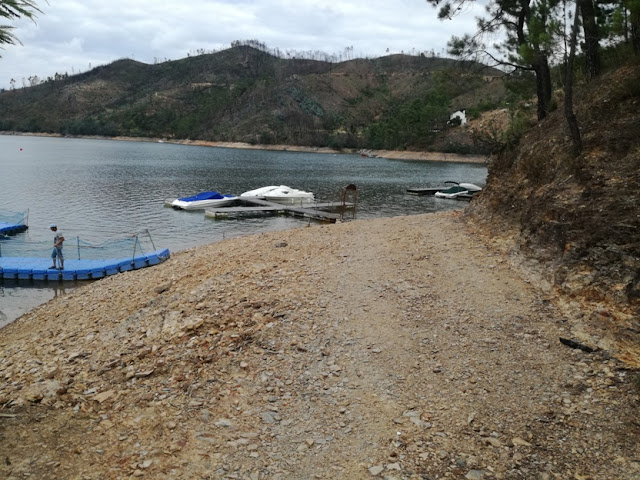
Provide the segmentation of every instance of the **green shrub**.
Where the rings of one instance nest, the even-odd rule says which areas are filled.
[[[522,136],[536,124],[529,115],[518,111],[512,118],[508,128],[504,131],[502,142],[506,148],[513,148],[517,146]]]

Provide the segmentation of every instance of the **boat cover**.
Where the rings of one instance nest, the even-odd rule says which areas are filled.
[[[215,191],[208,191],[206,192],[202,192],[196,195],[188,197],[179,198],[178,200],[187,202],[207,200],[223,199],[227,197]]]
[[[280,186],[269,186],[263,187],[245,192],[240,195],[243,196],[256,196],[260,197],[263,196],[272,191],[279,188],[290,188],[282,185]]]

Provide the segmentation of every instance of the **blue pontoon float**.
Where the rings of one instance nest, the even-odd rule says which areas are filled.
[[[40,242],[21,241],[10,237],[0,243],[0,279],[21,280],[58,281],[95,280],[107,276],[160,264],[170,257],[169,249],[156,249],[151,240],[153,248],[149,251],[144,249],[138,235],[134,235],[125,239],[109,241],[99,245],[93,245],[78,238],[75,246],[72,238],[66,240],[64,250],[65,255],[64,269],[50,268],[52,261],[48,253],[52,249],[48,244],[44,245]],[[127,250],[130,254],[125,257]]]
[[[28,217],[28,211],[24,212],[11,212],[3,210],[0,210],[0,235],[13,235],[24,231],[28,229],[27,221]]]
[[[168,249],[163,249],[129,258],[125,258],[106,260],[65,260],[64,270],[50,269],[51,259],[45,258],[11,257],[0,257],[0,278],[5,279],[58,281],[63,280],[84,280],[99,279],[106,276],[159,264],[171,257]]]

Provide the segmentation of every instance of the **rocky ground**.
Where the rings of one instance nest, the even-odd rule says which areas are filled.
[[[559,337],[573,339],[575,317],[566,314],[554,293],[514,268],[506,255],[490,246],[456,212],[316,226],[235,239],[182,252],[160,266],[107,278],[55,299],[0,330],[0,476],[12,479],[314,479],[640,479],[639,374],[607,351],[588,352],[561,344]]]

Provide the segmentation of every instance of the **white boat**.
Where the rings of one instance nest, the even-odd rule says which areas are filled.
[[[440,198],[452,199],[463,198],[468,198],[474,193],[482,190],[482,188],[474,184],[468,183],[460,183],[458,184],[443,190],[435,193],[435,197]]]
[[[468,190],[467,191],[471,193],[481,191],[482,187],[479,186],[471,183],[459,183],[459,187],[460,186],[464,188]]]
[[[276,186],[265,186],[267,187],[263,187],[245,192],[240,195],[242,197],[258,197],[263,198],[267,193],[276,189],[280,187]]]
[[[281,186],[265,194],[265,199],[272,202],[286,204],[293,204],[312,203],[314,200],[314,195],[313,193],[291,188],[286,186]]]
[[[227,206],[236,201],[238,197],[234,195],[224,195],[214,191],[210,191],[206,192],[202,192],[196,195],[173,200],[170,204],[174,208],[186,210],[200,210],[212,207],[218,207]]]
[[[284,185],[278,186],[269,186],[245,192],[240,195],[242,197],[252,197],[263,198],[268,201],[276,203],[287,204],[291,205],[311,203],[314,201],[314,193],[308,192],[292,188]]]

